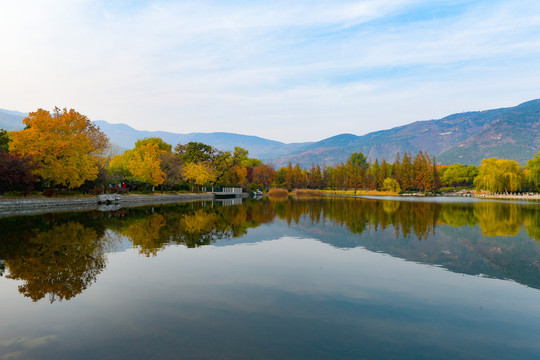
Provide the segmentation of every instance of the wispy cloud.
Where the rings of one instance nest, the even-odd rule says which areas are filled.
[[[118,1],[35,1],[0,3],[0,41],[3,55],[0,59],[0,96],[3,107],[26,111],[41,107],[64,106],[73,107],[95,119],[128,123],[140,129],[158,129],[182,132],[201,131],[226,131],[247,133],[288,141],[315,140],[342,132],[363,133],[458,111],[511,105],[538,96],[540,48],[540,4],[535,1],[442,1],[435,3],[425,0],[349,1],[251,1]]]

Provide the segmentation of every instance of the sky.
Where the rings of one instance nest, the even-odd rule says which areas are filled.
[[[525,101],[540,98],[540,1],[377,0],[355,1],[350,0],[196,1],[0,0],[0,108],[28,112],[38,109],[72,108],[94,120],[127,124],[139,130],[160,130],[180,133],[221,131],[253,135],[285,142],[317,141],[341,133],[364,134],[421,120],[436,119],[453,113],[513,106]]]

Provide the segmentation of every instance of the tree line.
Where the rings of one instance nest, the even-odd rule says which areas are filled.
[[[114,147],[107,136],[85,116],[73,110],[55,108],[53,112],[40,109],[31,113],[23,121],[25,130],[9,132],[0,129],[0,192],[13,191],[20,191],[26,194],[35,189],[78,189],[84,192],[97,192],[102,189],[116,191],[152,189],[159,186],[163,190],[195,190],[203,186],[236,186],[248,189],[258,187],[269,188],[273,183],[275,172],[272,167],[263,164],[260,160],[248,157],[248,151],[240,147],[235,147],[234,151],[221,151],[209,145],[198,142],[191,142],[173,147],[157,137],[138,140],[133,148],[122,152]]]
[[[345,163],[321,167],[313,164],[310,170],[303,169],[297,164],[293,167],[290,161],[287,167],[280,168],[276,174],[275,186],[291,190],[300,188],[340,190],[344,189],[357,190],[374,190],[394,192],[413,191],[425,192],[460,188],[474,188],[478,191],[486,190],[495,193],[529,191],[538,191],[540,187],[540,152],[530,159],[525,167],[521,167],[515,160],[510,160],[490,158],[483,160],[481,166],[456,164],[450,165],[437,165],[435,157],[430,156],[426,153],[421,151],[414,157],[409,153],[397,154],[394,163],[387,163],[386,160],[371,162],[361,153],[353,153]]]
[[[473,188],[495,192],[539,191],[540,185],[540,152],[522,168],[516,161],[492,158],[483,160],[480,166],[455,164],[447,166],[438,165],[435,158],[420,150],[414,157],[411,153],[398,154],[392,164],[383,159],[371,161],[362,153],[352,153],[347,161],[331,166],[313,164],[309,170],[301,168],[299,164],[282,167],[276,171],[273,166],[249,157],[246,149],[235,147],[234,151],[223,151],[201,142],[191,142],[173,147],[157,137],[138,140],[133,148],[122,152],[112,146],[107,136],[85,116],[73,110],[55,108],[53,112],[39,109],[23,120],[25,130],[10,132],[0,130],[0,192],[17,191],[28,193],[35,188],[41,190],[54,188],[79,189],[84,192],[96,192],[100,189],[116,191],[151,189],[159,187],[163,190],[197,190],[205,186],[229,186],[242,187],[247,190],[277,187],[290,190],[294,189],[375,190],[394,192],[413,191],[428,192],[448,188]]]

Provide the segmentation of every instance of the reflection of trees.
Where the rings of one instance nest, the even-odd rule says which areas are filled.
[[[38,233],[28,241],[22,252],[13,257],[6,260],[6,266],[9,270],[8,278],[25,281],[19,288],[20,292],[34,301],[40,300],[48,295],[51,302],[58,300],[68,300],[85,290],[89,285],[95,281],[97,276],[104,268],[106,263],[101,242],[93,229],[84,227],[79,223],[73,221],[54,227],[48,231]]]
[[[525,224],[528,235],[540,241],[540,207],[533,205],[527,205],[512,203],[483,201],[472,203],[446,203],[338,198],[290,199],[286,198],[280,201],[265,202],[271,205],[276,215],[289,223],[298,224],[301,218],[305,216],[313,223],[318,223],[325,218],[345,227],[352,233],[360,234],[369,227],[375,230],[384,230],[391,225],[396,233],[396,237],[409,238],[412,234],[420,240],[427,239],[436,227],[437,223],[458,227],[479,225],[484,236],[513,236],[519,233],[521,224]]]
[[[455,227],[468,226],[475,226],[477,222],[477,219],[474,212],[474,207],[461,204],[444,204],[441,209],[439,221],[442,223]]]
[[[248,228],[255,227],[262,223],[271,221],[274,217],[273,209],[268,202],[249,201],[242,206],[223,206],[219,204],[206,202],[170,205],[161,207],[153,207],[151,211],[147,208],[137,208],[122,210],[122,215],[111,220],[110,224],[111,228],[127,237],[139,248],[141,253],[147,256],[154,255],[168,243],[194,247],[212,244],[215,240],[237,238],[246,234]]]
[[[391,225],[398,236],[409,237],[412,233],[420,240],[428,237],[435,227],[440,209],[440,205],[435,203],[421,202],[402,202],[385,200],[383,201],[367,199],[333,198],[320,198],[307,200],[291,200],[271,203],[278,217],[286,220],[289,224],[293,221],[297,224],[302,216],[307,216],[313,223],[317,223],[323,219],[331,220],[335,223],[346,227],[351,233],[362,234],[368,226],[374,229],[383,231]]]
[[[533,238],[538,242],[540,242],[540,213],[536,211],[525,211],[525,224],[528,235]]]
[[[518,234],[523,220],[518,204],[512,203],[490,202],[477,202],[474,207],[474,214],[477,220],[479,226],[482,230],[483,235],[490,236],[514,236]]]
[[[122,233],[131,239],[133,243],[133,245],[138,247],[141,254],[148,256],[152,255],[155,256],[158,250],[164,248],[165,244],[168,240],[168,237],[166,233],[162,231],[165,225],[165,219],[161,214],[153,213],[146,217],[129,222],[129,224]]]
[[[210,202],[189,203],[124,209],[108,213],[97,212],[60,214],[0,219],[0,276],[4,271],[9,278],[23,280],[20,292],[36,301],[48,295],[51,301],[72,298],[90,286],[105,266],[104,254],[120,238],[128,238],[145,256],[154,256],[169,243],[195,247],[212,244],[217,240],[243,237],[249,229],[272,221],[277,217],[289,223],[306,224],[313,229],[319,223],[321,230],[327,222],[341,226],[351,233],[369,235],[351,237],[346,246],[368,245],[378,251],[395,252],[398,256],[440,264],[452,263],[448,268],[457,267],[456,258],[452,258],[463,245],[502,269],[507,273],[514,262],[526,251],[531,269],[537,270],[537,243],[531,245],[528,237],[518,246],[516,242],[503,242],[491,236],[513,236],[519,233],[522,223],[530,236],[540,242],[540,206],[536,204],[521,204],[500,202],[446,203],[334,198],[293,199],[287,198],[280,201],[245,201],[242,206],[225,206]],[[459,243],[452,249],[438,247],[436,237],[432,237],[438,224],[450,225],[445,232],[453,227]],[[468,231],[473,233],[477,224],[484,236],[459,236]],[[390,230],[390,237],[371,236],[372,232]],[[414,258],[420,245],[425,258]],[[532,270],[526,283],[536,283]],[[423,244],[408,239],[424,240],[430,237],[430,242]],[[330,236],[328,241],[333,244],[340,241]],[[521,275],[516,271],[512,278],[519,279]],[[447,256],[441,249],[453,253]],[[398,240],[392,241],[394,231]],[[461,229],[466,225],[470,230]]]

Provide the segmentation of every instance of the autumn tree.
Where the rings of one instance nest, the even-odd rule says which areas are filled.
[[[399,151],[396,156],[396,158],[393,165],[392,174],[393,178],[395,178],[398,182],[400,181],[401,173],[401,163]]]
[[[257,184],[267,189],[272,185],[276,176],[276,172],[271,166],[262,164],[258,166],[253,169],[253,181]]]
[[[386,161],[384,157],[383,159],[380,166],[380,172],[378,182],[380,188],[384,187],[383,186],[384,180],[389,177],[391,172],[391,168],[389,164]]]
[[[198,163],[193,162],[185,164],[182,174],[184,178],[191,182],[192,186],[192,192],[194,189],[194,185],[201,186],[205,185],[210,184],[216,181],[216,176],[214,170],[209,162],[200,162]]]
[[[11,152],[23,157],[30,157],[41,167],[34,172],[48,184],[65,186],[69,188],[75,188],[81,185],[87,180],[94,180],[98,174],[97,160],[94,155],[100,145],[106,143],[106,137],[90,122],[86,116],[80,114],[74,110],[60,109],[56,108],[53,114],[45,110],[41,109],[31,113],[22,122],[27,126],[24,130],[13,132],[10,147]]]
[[[145,138],[136,142],[134,148],[130,153],[128,157],[128,162],[127,166],[129,170],[133,175],[142,179],[153,187],[161,184],[165,181],[166,175],[161,168],[162,155],[171,151],[171,146],[159,138]]]
[[[384,179],[381,182],[381,170],[377,158],[375,161],[371,166],[369,170],[369,177],[368,186],[372,189],[374,190],[381,187],[381,183]]]
[[[428,156],[424,155],[422,151],[419,151],[413,162],[414,174],[413,186],[420,191],[424,191],[432,189],[433,185],[433,175]]]
[[[297,163],[293,169],[292,187],[295,188],[299,189],[306,188],[308,184],[308,177],[306,172],[301,169],[299,164]]]
[[[357,189],[364,186],[365,184],[366,173],[368,169],[369,165],[365,156],[361,152],[350,154],[346,164],[348,175],[347,179],[348,181],[348,187],[352,188]]]
[[[402,161],[400,165],[400,168],[398,180],[401,186],[402,190],[411,190],[414,185],[414,167],[412,163],[410,154],[404,153]]]
[[[322,173],[319,165],[315,166],[312,162],[312,166],[311,169],[309,173],[309,180],[308,187],[312,189],[320,188],[320,185],[322,181]]]
[[[293,176],[294,178],[293,172],[293,168],[290,160],[286,169],[285,176],[285,185],[288,190],[292,190],[293,184]]]
[[[122,154],[118,154],[113,157],[110,162],[108,168],[109,178],[113,183],[123,181],[131,182],[129,178],[133,176],[128,168],[129,160],[129,155],[130,151],[128,150]]]

